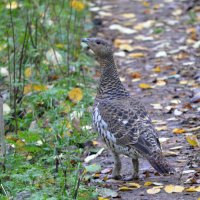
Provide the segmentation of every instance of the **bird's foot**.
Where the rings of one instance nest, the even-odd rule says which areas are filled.
[[[133,174],[133,175],[126,177],[125,177],[121,180],[126,181],[138,180],[139,179],[139,175],[137,174]]]
[[[110,174],[112,175],[108,175],[108,179],[110,179],[121,180],[122,179],[121,175],[117,174]]]

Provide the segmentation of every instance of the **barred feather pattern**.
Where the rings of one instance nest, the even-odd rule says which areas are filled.
[[[93,108],[93,126],[100,135],[110,150],[118,154],[123,154],[134,159],[138,159],[139,157],[143,157],[147,159],[150,163],[159,173],[164,174],[168,174],[174,171],[165,158],[163,157],[161,147],[158,138],[158,134],[154,127],[148,114],[144,106],[141,104],[140,99],[134,98],[131,96],[122,84],[119,78],[116,66],[111,51],[106,54],[101,51],[97,51],[96,56],[97,61],[99,62],[102,70],[102,72],[98,89]],[[101,52],[99,55],[98,52]]]

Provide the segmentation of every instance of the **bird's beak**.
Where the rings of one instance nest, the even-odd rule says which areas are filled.
[[[89,42],[89,38],[82,38],[81,42],[88,44]]]
[[[89,50],[89,42],[90,42],[89,38],[82,38],[81,41],[81,45],[84,49],[85,48]]]
[[[87,48],[86,49],[90,54],[94,55],[94,51],[90,48],[91,42],[90,44],[91,40],[88,38],[82,38],[81,41],[83,48]]]
[[[91,51],[90,46],[89,42],[90,44],[90,39],[88,38],[82,38],[81,41],[81,46],[89,52]]]

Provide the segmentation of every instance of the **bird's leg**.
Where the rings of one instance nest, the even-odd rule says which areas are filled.
[[[114,161],[114,166],[112,172],[113,173],[109,176],[108,177],[110,178],[117,179],[117,180],[121,179],[120,171],[121,169],[121,162],[119,156],[119,155],[114,152],[111,153],[113,153]]]
[[[139,174],[138,176],[139,170],[139,160],[137,159],[132,159],[133,169],[133,179],[139,179]]]
[[[133,169],[133,174],[130,176],[123,178],[124,181],[128,181],[135,180],[139,179],[139,174],[138,176],[139,168],[139,160],[137,159],[132,159]]]

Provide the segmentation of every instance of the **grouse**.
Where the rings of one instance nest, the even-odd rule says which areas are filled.
[[[150,163],[162,175],[173,173],[174,169],[169,164],[162,154],[161,146],[158,138],[158,134],[153,125],[144,106],[141,104],[140,99],[134,98],[132,97],[122,84],[119,78],[116,66],[114,60],[112,46],[105,40],[97,38],[83,38],[82,42],[87,44],[87,47],[92,51],[100,65],[101,73],[100,81],[93,107],[93,125],[95,129],[100,135],[112,153],[114,158],[114,169],[113,167],[111,178],[117,179],[121,179],[120,173],[121,163],[119,156],[120,154],[124,154],[132,159],[133,167],[133,175],[127,179],[138,179],[139,163],[138,159],[142,157],[146,158]]]

